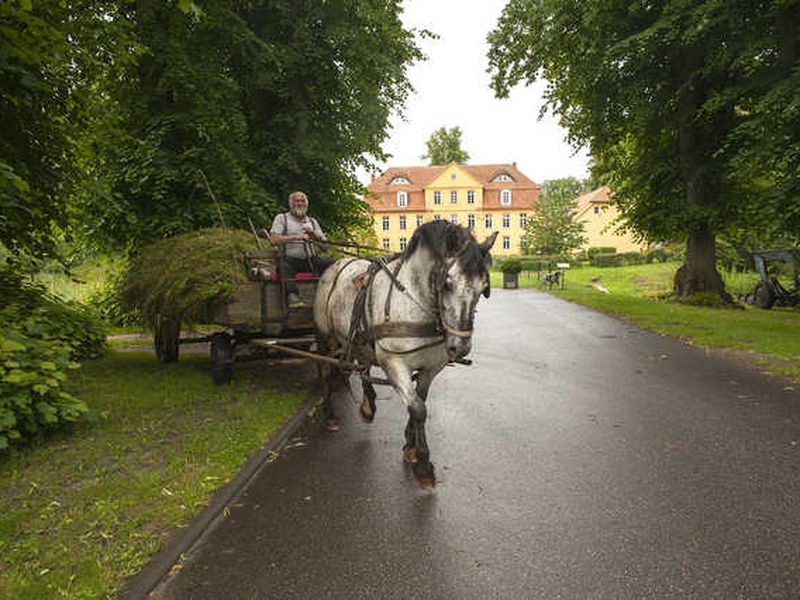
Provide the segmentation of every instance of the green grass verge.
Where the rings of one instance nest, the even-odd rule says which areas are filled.
[[[764,310],[749,306],[741,308],[717,308],[688,305],[663,298],[672,290],[672,278],[679,265],[673,262],[612,268],[586,267],[568,270],[565,288],[545,291],[605,313],[617,316],[642,327],[682,339],[694,345],[711,348],[726,348],[745,351],[744,357],[760,365],[766,370],[800,382],[800,309],[780,309]],[[752,290],[757,280],[757,275],[750,273],[745,274],[725,273],[726,287],[733,295]],[[519,277],[520,286],[543,289],[535,274],[521,273]],[[502,273],[492,273],[492,286],[502,286]],[[603,293],[595,285],[605,287],[611,293]]]
[[[71,387],[97,413],[94,421],[0,460],[0,599],[84,598],[113,597],[125,580],[147,562],[176,527],[183,527],[205,506],[212,492],[230,479],[282,421],[297,408],[308,390],[308,372],[299,367],[267,370],[258,363],[236,364],[236,381],[227,387],[210,385],[208,358],[189,354],[173,365],[158,365],[151,353],[111,353],[105,358],[87,363],[72,376]]]

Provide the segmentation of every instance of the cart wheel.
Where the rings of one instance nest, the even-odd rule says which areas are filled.
[[[760,281],[756,286],[754,293],[754,300],[753,304],[758,307],[764,309],[769,309],[774,305],[776,298],[775,292],[770,284],[765,281]]]
[[[211,336],[210,348],[211,370],[212,379],[215,384],[230,383],[232,376],[234,358],[232,342],[232,336],[225,332],[218,332]]]

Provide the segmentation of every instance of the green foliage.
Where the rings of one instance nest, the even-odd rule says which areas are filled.
[[[601,247],[594,246],[587,249],[587,255],[589,259],[590,259],[597,255],[602,254],[616,254],[617,250],[616,247]]]
[[[129,49],[122,44],[124,24],[107,19],[115,13],[113,6],[91,0],[82,3],[23,0],[10,0],[0,3],[0,159],[0,243],[15,253],[27,252],[37,256],[54,253],[56,242],[70,226],[72,195],[82,181],[80,158],[82,144],[87,127],[87,103],[94,74],[114,55],[113,63],[118,67],[126,62]]]
[[[502,259],[499,266],[500,270],[505,273],[518,273],[523,270],[523,263],[522,259],[518,256],[509,256]]]
[[[12,267],[0,267],[0,329],[0,450],[80,419],[87,413],[87,406],[65,390],[68,370],[79,366],[73,361],[100,356],[105,346],[105,333],[95,317],[77,303],[66,303],[45,293],[42,287],[34,284]]]
[[[229,298],[236,286],[247,281],[243,257],[244,252],[253,248],[253,233],[232,229],[212,228],[168,238],[145,247],[133,262],[125,275],[122,294],[127,308],[138,310],[147,326],[154,327],[164,318],[190,323],[199,321],[208,315],[214,304]]]
[[[577,209],[576,200],[582,189],[582,183],[578,180],[572,177],[547,181],[543,186],[542,196],[538,209],[528,217],[523,238],[523,247],[533,253],[556,255],[567,255],[581,246],[585,241],[583,223],[576,221],[574,217]]]
[[[797,63],[800,32],[797,3],[766,0],[693,0],[679,3],[666,1],[624,4],[611,0],[577,2],[510,0],[490,38],[490,69],[496,94],[505,96],[513,85],[547,79],[547,107],[556,112],[575,145],[588,145],[595,161],[593,176],[614,189],[614,201],[630,228],[652,239],[685,239],[691,252],[686,252],[686,280],[702,289],[724,290],[715,268],[714,239],[715,233],[762,228],[796,234],[800,229],[800,205],[794,201],[799,192],[800,140],[795,108],[800,97]]]
[[[456,126],[449,129],[442,127],[433,132],[426,142],[427,153],[420,158],[423,160],[428,160],[430,165],[446,165],[452,162],[459,164],[463,164],[469,161],[469,154],[461,148],[462,140],[461,141],[462,131],[460,127]]]
[[[288,192],[301,188],[309,195],[312,211],[327,231],[350,230],[369,220],[354,171],[384,157],[380,146],[387,136],[389,115],[401,107],[411,88],[405,73],[408,65],[422,57],[412,34],[401,26],[399,2],[364,2],[354,5],[344,0],[321,3],[287,2],[271,0],[255,3],[204,2],[201,13],[179,10],[160,0],[143,0],[126,8],[141,54],[123,76],[108,82],[108,97],[97,110],[110,109],[94,159],[98,164],[93,192],[86,197],[90,238],[112,247],[123,242],[134,248],[154,240],[210,226],[248,227],[248,217],[261,226],[283,209]]]

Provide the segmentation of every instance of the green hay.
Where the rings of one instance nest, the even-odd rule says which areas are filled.
[[[130,307],[139,309],[146,323],[152,327],[165,318],[181,321],[185,324],[201,322],[208,317],[214,305],[229,300],[234,289],[239,285],[247,281],[243,255],[245,251],[254,250],[255,242],[252,233],[240,230],[219,228],[209,228],[165,239],[145,247],[127,272],[123,286],[123,298]]]

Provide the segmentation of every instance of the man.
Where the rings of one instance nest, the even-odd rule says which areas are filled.
[[[333,263],[330,259],[316,255],[316,245],[320,246],[322,250],[328,249],[323,242],[326,238],[315,218],[307,216],[308,202],[306,194],[300,191],[290,193],[288,200],[289,212],[276,215],[270,230],[270,240],[279,250],[278,272],[285,285],[288,307],[296,307],[304,305],[299,297],[297,283],[293,280],[298,272],[312,272],[318,277]]]

